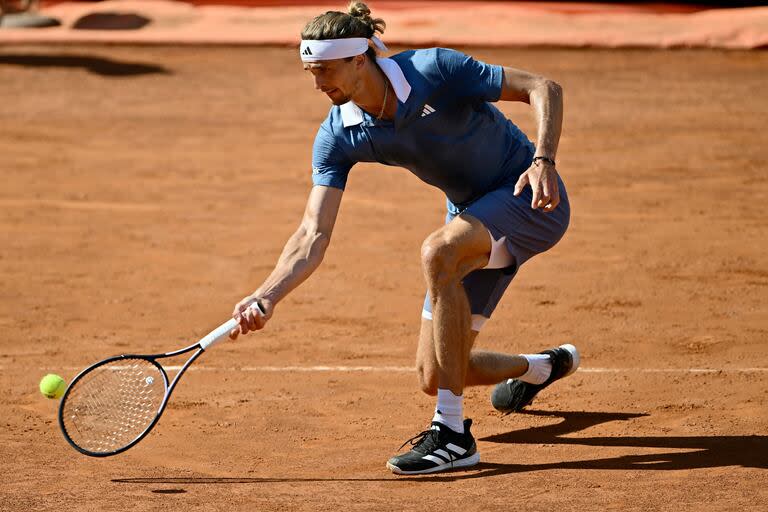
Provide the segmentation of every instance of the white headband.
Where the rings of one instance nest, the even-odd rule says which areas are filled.
[[[365,53],[369,47],[369,40],[377,48],[382,51],[387,51],[387,48],[381,40],[374,35],[370,40],[365,38],[349,38],[322,40],[302,40],[300,47],[300,56],[303,62],[314,62],[344,58],[356,56]]]

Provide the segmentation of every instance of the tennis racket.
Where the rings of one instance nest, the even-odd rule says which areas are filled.
[[[146,436],[157,423],[165,408],[176,385],[189,366],[206,350],[228,337],[229,332],[239,326],[238,320],[230,319],[190,346],[171,352],[147,355],[128,354],[111,357],[96,363],[83,370],[70,383],[61,400],[58,417],[60,427],[66,440],[78,451],[88,456],[101,457],[116,455],[134,446]],[[171,381],[159,360],[189,353],[193,353]],[[264,314],[261,306],[254,302],[260,313]]]

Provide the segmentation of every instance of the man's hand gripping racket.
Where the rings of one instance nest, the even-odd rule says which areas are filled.
[[[177,383],[188,367],[206,350],[228,337],[240,326],[241,320],[232,318],[190,346],[171,352],[147,355],[130,354],[111,357],[89,366],[72,380],[61,400],[59,411],[59,425],[67,441],[77,450],[86,455],[100,457],[115,455],[129,449],[143,439],[157,423],[166,406]],[[160,360],[183,354],[193,352],[171,382]],[[251,315],[257,314],[264,316],[264,310],[257,301],[249,305]]]

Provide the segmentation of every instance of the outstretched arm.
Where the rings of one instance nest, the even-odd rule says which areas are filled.
[[[500,100],[519,101],[531,104],[536,116],[538,132],[538,139],[535,156],[534,164],[519,177],[514,194],[519,195],[527,184],[531,185],[533,194],[531,208],[542,208],[546,212],[552,211],[560,201],[556,170],[554,164],[562,128],[563,114],[563,89],[554,81],[513,68],[505,67]]]
[[[330,241],[343,193],[341,189],[316,185],[311,191],[301,224],[288,241],[273,271],[262,284],[250,295],[246,297],[235,306],[232,317],[240,322],[240,327],[229,334],[231,338],[236,339],[238,334],[261,329],[271,317],[277,303],[303,282],[319,267]],[[257,301],[265,315],[258,314],[250,305]]]

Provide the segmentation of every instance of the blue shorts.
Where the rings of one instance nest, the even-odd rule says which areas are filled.
[[[471,203],[462,209],[448,201],[447,223],[461,213],[466,213],[482,222],[496,240],[506,236],[505,244],[513,260],[509,267],[497,269],[481,269],[473,271],[462,280],[467,293],[472,314],[472,329],[478,331],[485,321],[490,317],[520,266],[535,255],[544,252],[552,247],[562,238],[569,224],[570,214],[570,206],[566,190],[562,180],[558,177],[560,203],[552,212],[546,213],[539,209],[535,210],[531,209],[532,193],[530,186],[526,186],[520,196],[514,196],[515,181],[508,182]],[[432,319],[430,298],[428,292],[423,307],[422,317]]]

